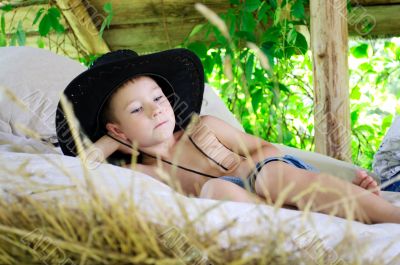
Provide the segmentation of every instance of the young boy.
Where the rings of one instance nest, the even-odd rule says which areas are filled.
[[[64,92],[74,107],[74,112],[84,131],[106,157],[121,156],[132,153],[130,146],[139,151],[139,163],[134,168],[171,185],[177,180],[184,193],[209,198],[251,202],[260,197],[271,203],[277,201],[279,196],[283,194],[283,204],[305,210],[311,202],[313,210],[325,213],[335,212],[337,216],[343,217],[352,213],[358,220],[375,222],[391,222],[400,223],[400,210],[378,196],[360,187],[325,174],[319,174],[310,166],[295,157],[281,154],[279,150],[271,144],[259,138],[242,132],[223,121],[212,116],[203,116],[189,125],[190,118],[200,111],[204,86],[203,69],[199,59],[190,51],[183,49],[177,49],[141,56],[129,50],[111,52],[97,59],[91,67],[72,81]],[[69,155],[77,155],[76,147],[70,141],[71,135],[69,127],[65,125],[65,115],[60,104],[56,116],[57,132],[63,152]],[[372,188],[377,186],[368,175],[358,171],[355,183],[363,187]],[[345,208],[352,201],[357,205],[352,209]],[[170,176],[172,181],[165,180],[165,176]]]

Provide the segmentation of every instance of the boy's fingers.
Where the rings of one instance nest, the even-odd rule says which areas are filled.
[[[366,189],[370,184],[370,183],[374,180],[370,178],[366,178],[361,182],[360,186]]]
[[[354,178],[352,182],[357,185],[359,185],[363,182],[361,181],[364,181],[367,176],[365,175],[357,175],[356,178]]]

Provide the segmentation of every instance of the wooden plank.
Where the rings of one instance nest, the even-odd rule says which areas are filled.
[[[359,5],[365,6],[380,5],[387,5],[400,4],[400,0],[351,0],[351,4],[354,6]]]
[[[313,83],[315,95],[314,100],[315,137],[316,151],[334,158],[346,161],[351,161],[349,98],[348,55],[348,30],[346,18],[346,0],[310,0],[311,26],[311,45],[313,61]],[[338,5],[334,6],[333,3],[339,3],[343,7],[338,9]]]
[[[194,9],[194,4],[199,1],[191,0],[184,1],[180,0],[163,0],[143,1],[121,0],[114,0],[112,4],[115,15],[110,25],[120,25],[136,23],[146,23],[173,22],[173,21],[180,22],[183,18],[187,21],[191,18],[195,19],[202,18],[201,14]],[[200,1],[216,12],[224,12],[230,5],[228,0],[217,0],[213,1],[209,0]],[[92,9],[104,15],[102,8],[105,3],[109,2],[109,0],[96,0],[94,1],[90,1],[92,5]]]
[[[177,45],[181,44],[184,39],[188,34],[196,23],[184,23],[180,24],[176,23],[167,23],[165,28],[157,24],[143,24],[129,25],[128,27],[114,28],[109,30],[104,33],[104,38],[112,50],[121,49],[126,49],[126,48],[134,50],[139,53],[145,53],[163,50],[176,47]]]
[[[43,38],[45,45],[44,49],[46,49],[58,54],[61,55],[69,57],[73,59],[78,59],[78,58],[83,56],[83,54],[80,54],[77,49],[75,45],[70,39],[66,37],[64,42],[64,40],[59,36],[58,43],[62,43],[62,45],[56,45],[57,41],[57,34],[55,33],[51,33],[50,32],[49,37]],[[25,46],[36,47],[37,49],[37,38],[40,36],[37,34],[31,34],[33,33],[26,35],[26,42]],[[67,33],[70,34],[72,33]]]
[[[86,1],[76,0],[56,0],[57,5],[61,9],[64,16],[75,35],[86,51],[90,54],[102,54],[110,51],[109,47],[103,39],[99,37],[99,33],[93,21],[99,21],[97,15],[98,14],[89,15],[87,8],[90,6],[85,5]]]
[[[117,0],[113,2],[115,14],[112,21],[110,29],[105,30],[104,38],[112,50],[121,47],[129,47],[140,52],[146,52],[166,49],[173,47],[182,42],[196,24],[205,22],[205,19],[194,9],[193,5],[194,1],[185,2],[177,0],[154,0],[153,2],[145,1]],[[393,5],[389,6],[368,6],[355,9],[355,16],[348,16],[352,18],[349,22],[349,35],[360,35],[358,26],[362,25],[362,19],[373,17],[375,20],[375,25],[368,36],[395,35],[400,36],[400,19],[397,18],[400,13],[400,5]],[[48,5],[37,5],[35,6],[18,8],[17,12],[13,11],[5,13],[6,19],[6,30],[8,33],[14,31],[10,25],[10,21],[14,15],[14,21],[11,25],[16,28],[18,21],[23,19],[23,26],[26,33],[37,32],[38,25],[31,26],[36,13],[41,7],[48,8]],[[86,8],[89,16],[93,22],[94,26],[98,30],[105,16],[101,8],[108,0],[87,1]],[[228,1],[223,0],[212,1],[206,0],[205,3],[214,10],[218,12],[225,11],[229,6]],[[68,23],[63,19],[63,24],[68,30]],[[163,2],[165,7],[160,7]],[[148,36],[152,36],[151,40]],[[126,40],[126,44],[122,43]]]
[[[394,35],[400,36],[400,4],[398,5],[372,6],[353,8],[352,13],[349,14],[348,19],[348,23],[350,35],[371,36]],[[372,26],[371,30],[366,29],[368,33],[367,35],[363,30],[363,25],[367,25],[369,22]]]
[[[48,4],[49,2],[49,0],[24,0],[20,1],[2,1],[2,3],[0,3],[0,8],[1,8],[7,5],[17,8],[29,6],[40,5],[44,4]]]

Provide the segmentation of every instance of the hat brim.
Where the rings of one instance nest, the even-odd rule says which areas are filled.
[[[173,49],[151,54],[127,58],[122,59],[90,68],[79,75],[71,81],[64,91],[64,95],[72,104],[73,110],[76,117],[82,130],[80,133],[86,134],[92,142],[97,141],[105,132],[100,123],[100,116],[102,108],[107,100],[115,89],[134,76],[141,75],[148,75],[154,77],[159,80],[163,81],[171,87],[161,86],[172,104],[175,113],[176,123],[175,130],[186,127],[193,113],[200,113],[204,89],[204,71],[200,60],[195,54],[186,49]],[[56,113],[56,130],[59,143],[64,154],[72,156],[77,156],[77,150],[60,101]]]

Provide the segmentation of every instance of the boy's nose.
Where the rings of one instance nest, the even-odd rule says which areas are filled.
[[[155,117],[162,113],[162,109],[160,105],[158,104],[153,104],[151,111],[151,116],[154,117]]]

